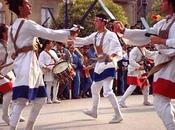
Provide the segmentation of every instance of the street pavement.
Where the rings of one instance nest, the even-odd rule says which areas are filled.
[[[68,100],[64,100],[59,104],[45,104],[42,109],[35,125],[35,130],[165,130],[165,129],[161,121],[157,115],[153,107],[154,106],[144,106],[142,105],[143,101],[143,96],[141,95],[133,95],[128,98],[127,101],[128,108],[122,108],[121,110],[123,114],[124,118],[124,119],[121,123],[115,124],[109,124],[108,122],[111,120],[114,113],[112,108],[111,105],[106,98],[101,98],[101,101],[99,107],[99,114],[97,119],[94,119],[88,116],[83,114],[82,111],[88,108],[91,108],[91,98],[83,99]],[[27,119],[28,116],[30,111],[31,105],[29,105],[29,106],[25,108],[23,112],[23,116]],[[8,130],[8,126],[0,119],[0,130]],[[19,130],[23,130],[25,129],[26,121],[23,123],[19,123]],[[2,104],[0,107],[0,116],[2,116]],[[150,96],[150,101],[152,101],[152,96]],[[173,101],[173,104],[175,104],[175,101]],[[121,97],[117,97],[118,99]]]

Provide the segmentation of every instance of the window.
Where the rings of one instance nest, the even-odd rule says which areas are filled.
[[[52,18],[50,13],[51,12],[52,14],[53,12],[53,8],[42,7],[41,10],[41,24],[44,26],[49,27],[51,24]],[[50,9],[50,12],[49,11]]]

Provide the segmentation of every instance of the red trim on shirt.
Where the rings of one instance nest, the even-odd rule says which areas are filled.
[[[168,97],[172,99],[175,99],[175,83],[169,80],[164,79],[160,78],[155,82],[153,84],[154,88],[153,89],[153,93],[162,95]]]
[[[6,92],[12,91],[12,86],[14,85],[10,82],[8,82],[0,86],[0,92],[3,94],[8,93]]]

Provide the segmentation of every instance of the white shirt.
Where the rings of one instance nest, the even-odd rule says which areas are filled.
[[[103,53],[107,54],[108,55],[117,54],[118,58],[117,57],[117,62],[116,60],[114,64],[114,62],[110,62],[106,64],[103,62],[99,63],[98,61],[95,67],[94,73],[95,72],[99,74],[101,73],[106,69],[111,68],[115,68],[118,60],[120,60],[122,57],[122,48],[118,39],[117,35],[115,33],[108,30],[107,30],[106,34],[105,34],[102,47],[103,51]],[[84,38],[76,38],[75,42],[75,46],[82,46],[90,44],[95,44],[95,34],[96,36],[97,32],[95,32],[90,35]],[[96,38],[96,45],[99,46],[100,44],[101,39],[103,35],[103,31],[102,33],[98,33],[97,37]]]
[[[14,71],[16,75],[16,79],[14,83],[14,87],[19,86],[28,86],[31,88],[39,87],[40,86],[44,86],[41,69],[40,69],[38,61],[36,55],[34,51],[30,51],[26,53],[20,53],[16,59],[14,61]],[[25,21],[19,33],[16,43],[17,47],[20,48],[25,47],[23,46],[28,46],[33,44],[34,37],[40,37],[45,39],[57,41],[61,42],[65,42],[70,34],[70,32],[66,30],[53,30],[46,28],[45,28],[31,20],[25,20]],[[12,26],[13,30],[13,36],[15,35],[20,22],[23,19],[19,18],[18,19],[17,18]],[[10,52],[14,52],[14,48],[13,43],[10,37],[10,32],[9,35],[9,39],[8,41],[9,45],[8,49]]]
[[[52,71],[45,73],[44,74],[44,81],[53,81],[54,79],[53,75],[52,70],[55,65],[53,65],[59,62],[60,60],[57,55],[55,51],[53,50],[49,50],[50,56],[49,54],[45,51],[42,51],[39,56],[39,64],[42,70],[43,66],[45,69],[46,67],[50,69]],[[52,58],[53,57],[55,59],[52,59]],[[52,55],[52,57],[51,56],[50,55]],[[56,60],[56,63],[55,62]]]

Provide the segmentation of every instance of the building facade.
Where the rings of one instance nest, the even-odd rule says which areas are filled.
[[[59,3],[63,2],[63,0],[29,0],[32,6],[32,12],[33,12],[30,16],[30,18],[40,24],[44,24],[45,26],[49,26],[51,22],[52,18],[52,14],[55,19],[59,14]],[[122,6],[123,6],[129,21],[129,24],[132,25],[136,24],[138,20],[139,20],[141,16],[145,16],[147,12],[148,12],[151,10],[151,6],[153,2],[153,0],[112,0],[116,3]],[[9,25],[14,21],[16,16],[8,10],[8,8],[4,1],[5,0],[0,0],[3,6],[0,10],[0,21],[1,23],[5,23]],[[144,3],[145,1],[150,1],[145,3]]]
[[[35,21],[40,24],[46,23],[45,24],[45,26],[49,26],[50,22],[51,24],[52,16],[53,14],[53,17],[57,17],[59,14],[59,3],[63,0],[29,0],[29,1],[32,6],[32,12],[34,12],[30,15],[30,19],[34,20]],[[3,5],[1,9],[0,10],[0,22],[5,23],[9,25],[16,19],[16,15],[10,12],[7,5],[5,4],[4,0],[0,0],[0,1],[2,4]]]
[[[145,17],[149,11],[150,13],[151,11],[151,7],[153,3],[154,0],[112,0],[116,3],[122,6],[124,9],[126,13],[126,15],[128,18],[130,25],[133,25],[137,23],[137,21],[141,20],[140,19],[140,17]]]

